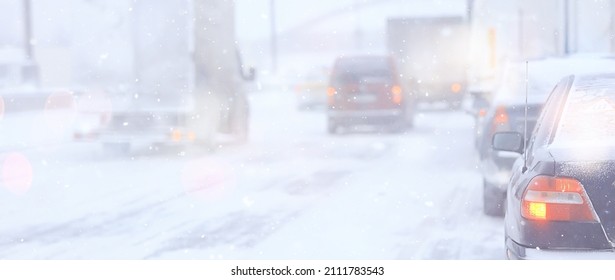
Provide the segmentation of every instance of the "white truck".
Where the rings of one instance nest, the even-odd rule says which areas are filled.
[[[390,18],[387,22],[387,48],[389,52],[396,60],[405,87],[412,92],[416,102],[434,102],[441,101],[448,102],[454,109],[459,107],[467,87],[467,72],[469,65],[469,28],[463,17],[456,17]]]
[[[245,69],[236,44],[234,25],[234,1],[215,0],[147,1],[100,0],[81,4],[78,24],[99,21],[93,28],[74,28],[80,44],[73,46],[78,68],[85,69],[76,77],[83,88],[91,89],[77,97],[77,107],[80,114],[74,135],[75,140],[99,141],[107,149],[126,152],[135,146],[202,144],[210,145],[216,141],[217,134],[221,132],[233,135],[236,140],[242,142],[247,140],[249,111],[244,83],[254,79],[255,72],[253,68]]]

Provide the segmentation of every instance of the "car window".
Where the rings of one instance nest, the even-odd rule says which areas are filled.
[[[570,78],[565,78],[556,85],[551,92],[545,105],[536,123],[532,137],[529,142],[528,152],[530,157],[533,157],[535,149],[548,143],[549,141],[549,136],[552,132],[553,122],[555,121],[557,112],[561,103],[565,98],[566,89],[569,83]]]
[[[560,145],[570,145],[590,147],[597,145],[609,145],[615,141],[615,100],[615,90],[605,86],[590,89],[582,88],[578,88],[570,93],[563,108],[562,116],[559,122],[553,142]]]
[[[346,83],[349,82],[357,82],[362,79],[371,78],[390,79],[393,73],[391,68],[391,64],[387,58],[349,58],[345,59],[340,59],[336,64],[335,71],[333,75],[333,80]]]

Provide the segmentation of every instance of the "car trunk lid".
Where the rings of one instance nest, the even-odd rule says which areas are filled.
[[[346,83],[341,83],[337,84],[336,88],[338,96],[337,96],[335,104],[338,109],[357,110],[362,110],[391,108],[397,105],[393,102],[392,95],[392,89],[394,84],[390,78],[382,77],[365,77],[358,80],[351,81]]]
[[[613,243],[615,243],[615,154],[613,148],[608,152],[600,151],[599,149],[591,148],[581,151],[559,148],[551,148],[550,152],[556,160],[555,170],[556,176],[569,177],[576,179],[582,184],[603,227],[607,238]]]

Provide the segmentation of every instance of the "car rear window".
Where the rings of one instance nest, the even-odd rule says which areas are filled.
[[[574,89],[569,95],[563,109],[562,115],[553,142],[558,144],[582,146],[597,145],[609,145],[615,142],[615,90],[611,87],[580,88]]]
[[[333,76],[334,81],[345,83],[355,83],[367,78],[384,79],[390,80],[392,77],[392,71],[390,62],[387,57],[362,57],[358,58],[346,58],[338,59]]]

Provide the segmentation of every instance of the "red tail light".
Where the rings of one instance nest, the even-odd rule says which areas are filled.
[[[505,107],[501,106],[496,109],[496,113],[493,120],[495,125],[503,125],[508,123],[509,119],[508,114]]]
[[[521,213],[524,218],[532,220],[561,221],[572,221],[593,222],[598,221],[597,216],[581,183],[575,179],[571,178],[552,177],[540,175],[533,178],[530,182],[528,187],[524,193],[522,201],[522,208]]]
[[[492,134],[499,131],[504,131],[511,130],[511,128],[509,122],[509,115],[504,106],[500,106],[496,108],[496,110],[495,114],[492,119],[491,130],[491,134]]]
[[[392,98],[392,99],[395,104],[401,104],[402,100],[402,90],[400,86],[396,85],[391,88]]]

